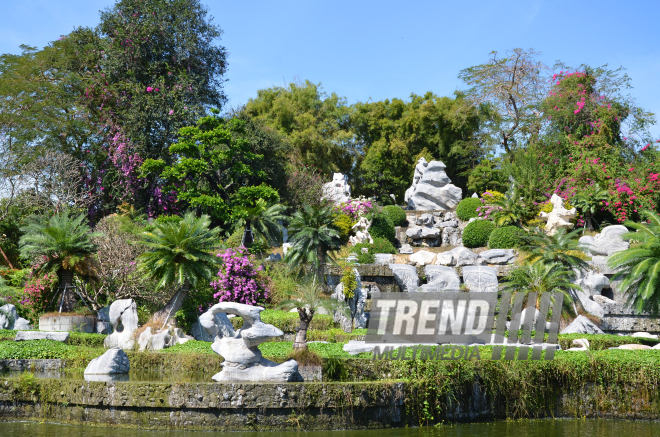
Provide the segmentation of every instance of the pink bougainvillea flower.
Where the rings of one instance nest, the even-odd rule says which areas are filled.
[[[153,91],[153,88],[152,87],[148,87],[147,86],[146,91],[149,92]]]
[[[174,111],[172,110],[170,110],[168,114],[171,115],[173,115]]]

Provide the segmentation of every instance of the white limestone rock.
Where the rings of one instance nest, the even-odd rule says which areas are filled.
[[[441,243],[442,247],[453,247],[462,246],[462,232],[463,230],[459,227],[443,227],[442,230],[442,238]]]
[[[395,279],[403,292],[413,292],[417,291],[419,284],[419,279],[416,268],[410,265],[404,264],[390,264],[389,266],[393,274]]]
[[[133,335],[138,328],[138,323],[137,308],[135,302],[131,299],[122,299],[114,302],[110,305],[109,314],[109,321],[113,329],[113,333],[105,338],[104,345],[107,348],[113,348],[117,347],[128,350],[133,349],[135,342]]]
[[[455,261],[454,265],[459,266],[466,266],[479,264],[479,255],[464,247],[457,247],[447,252],[444,252],[444,254],[451,254]]]
[[[378,253],[374,254],[375,258],[375,264],[380,265],[387,265],[393,262],[394,260],[394,254]]]
[[[365,341],[349,340],[350,341],[343,346],[343,350],[351,355],[357,355],[361,353],[371,353],[378,344],[372,343],[367,344]]]
[[[45,340],[49,340],[58,341],[66,344],[69,340],[69,332],[58,332],[36,331],[18,331],[15,338],[15,341]]]
[[[584,236],[579,239],[581,249],[586,253],[593,256],[609,256],[617,252],[628,249],[631,244],[627,241],[623,240],[622,236],[630,231],[625,226],[621,225],[612,225],[603,228],[601,232],[594,237],[590,236]]]
[[[574,339],[572,342],[572,347],[566,350],[569,351],[585,351],[589,350],[590,345],[589,342],[586,338],[582,338],[578,339]]]
[[[278,365],[262,357],[258,345],[271,339],[283,336],[283,332],[274,326],[261,322],[260,313],[265,308],[230,302],[223,302],[215,305],[208,310],[208,319],[219,313],[234,314],[243,318],[243,327],[231,336],[215,337],[212,349],[224,358],[222,371],[213,376],[213,381],[224,382],[246,382],[250,381],[285,382],[299,380],[298,365],[294,359]]]
[[[13,327],[14,330],[31,330],[32,328],[29,321],[26,319],[20,317],[16,319],[16,320]]]
[[[512,263],[516,257],[516,252],[512,249],[492,249],[480,253],[479,256],[488,264],[504,265]]]
[[[593,295],[592,298],[595,302],[601,305],[605,305],[616,304],[617,302],[605,296],[601,295]]]
[[[280,254],[278,253],[273,253],[269,255],[266,260],[272,262],[278,262],[282,260],[282,258]]]
[[[104,307],[98,311],[97,315],[96,330],[97,333],[107,335],[111,334],[113,331],[112,326],[110,323],[109,315],[110,305]]]
[[[423,228],[419,226],[414,226],[416,227],[411,227],[406,230],[406,236],[414,240],[417,239],[421,239],[422,237],[422,232]]]
[[[139,351],[147,350],[156,351],[171,347],[177,344],[182,344],[194,338],[190,336],[185,335],[180,328],[168,328],[158,332],[154,332],[151,327],[147,327],[141,334],[138,339]]]
[[[399,253],[402,254],[411,254],[413,253],[413,249],[411,245],[409,244],[402,244],[399,250]]]
[[[5,329],[10,330],[14,329],[15,322],[18,318],[16,307],[12,304],[6,304],[0,307],[0,329]]]
[[[478,194],[476,192],[470,197],[475,198],[479,198]]]
[[[435,253],[423,250],[422,250],[415,253],[409,257],[410,262],[420,266],[423,266],[428,264],[432,264],[435,259],[436,255]]]
[[[367,217],[361,217],[356,224],[353,225],[352,228],[355,234],[349,238],[349,244],[354,245],[364,243],[373,244],[373,240],[369,232],[369,229],[372,223],[365,218]]]
[[[232,337],[236,335],[232,324],[226,313],[220,312],[215,312],[208,310],[199,317],[199,322],[208,339],[203,341],[208,341],[213,342],[217,337],[219,338],[227,336]]]
[[[441,233],[441,230],[437,228],[433,227],[424,227],[422,228],[421,237],[423,238],[430,239],[439,237]]]
[[[452,291],[460,291],[460,278],[454,269],[450,267],[439,265],[425,265],[425,274],[427,278],[427,284],[421,285],[421,292],[427,292]]]
[[[472,292],[495,292],[498,290],[497,271],[495,268],[487,266],[465,266],[462,271],[463,281],[471,293]]]
[[[291,243],[283,243],[282,247],[284,255],[286,256],[287,253],[290,249],[292,245]]]
[[[547,235],[554,235],[559,228],[572,229],[574,224],[569,221],[576,218],[577,213],[575,208],[568,210],[564,208],[564,199],[554,193],[551,197],[550,201],[553,206],[553,210],[549,213],[543,212],[540,213],[540,219],[547,221],[544,229]]]
[[[130,365],[128,355],[120,348],[116,347],[110,349],[100,356],[90,361],[84,372],[85,375],[94,374],[123,374],[128,373],[130,369]]]
[[[592,296],[601,295],[602,289],[610,286],[609,279],[604,275],[592,271],[582,272],[576,269],[574,272],[576,276],[575,283],[580,286],[582,290],[572,290],[572,293],[588,313],[600,318],[604,317],[605,311],[601,304],[590,297]]]
[[[434,223],[434,217],[432,214],[428,213],[424,213],[418,217],[415,224],[419,226],[432,226]]]
[[[456,261],[453,254],[450,250],[446,252],[438,253],[435,260],[434,264],[437,265],[450,266],[455,265]]]
[[[654,335],[647,332],[636,332],[632,334],[631,337],[644,338],[653,339],[657,339],[659,338],[658,335]]]
[[[433,225],[438,228],[444,228],[448,227],[455,228],[459,226],[458,220],[454,219],[450,220],[448,220],[437,223]]]
[[[604,334],[604,332],[596,325],[583,315],[579,315],[574,319],[572,323],[568,325],[565,329],[561,331],[561,334]]]
[[[323,189],[323,198],[330,200],[336,205],[350,201],[351,189],[348,183],[348,177],[341,173],[334,173],[332,181],[324,184]]]
[[[416,167],[412,185],[406,192],[405,199],[410,209],[417,210],[453,210],[462,198],[462,193],[461,189],[453,185],[450,180],[445,171],[446,165],[439,161],[432,161],[427,163],[424,158],[420,158]]]
[[[347,302],[350,310],[354,314],[353,325],[350,319],[346,315],[339,311],[335,311],[333,315],[334,321],[339,323],[342,328],[345,332],[352,332],[353,327],[360,329],[367,327],[368,319],[368,313],[365,311],[368,294],[367,290],[363,287],[359,271],[354,269],[356,280],[356,288],[354,291],[354,299],[347,300],[343,292],[343,284],[338,284],[335,288],[334,292],[330,297],[341,302]]]

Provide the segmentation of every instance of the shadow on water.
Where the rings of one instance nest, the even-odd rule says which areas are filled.
[[[327,431],[285,431],[237,433],[198,431],[149,431],[143,430],[60,425],[55,424],[19,422],[0,423],[0,435],[15,437],[51,437],[56,434],[71,437],[182,437],[186,436],[215,437],[230,435],[237,437],[256,437],[260,436],[277,437],[290,437],[304,435],[308,437],[471,437],[577,437],[621,437],[625,436],[646,437],[654,437],[660,435],[660,423],[645,421],[623,421],[599,419],[582,420],[578,419],[512,421],[449,425],[424,428],[404,428],[383,430]]]

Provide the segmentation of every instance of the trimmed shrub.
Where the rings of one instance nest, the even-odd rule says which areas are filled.
[[[524,230],[516,226],[504,226],[506,227],[497,228],[492,231],[488,240],[488,247],[491,249],[506,249],[519,247],[522,242],[522,237],[526,234]]]
[[[229,248],[236,248],[240,247],[242,240],[244,230],[245,229],[241,228],[240,229],[236,229],[224,242],[225,245]]]
[[[478,216],[476,209],[482,205],[481,199],[469,197],[464,199],[459,202],[456,209],[456,213],[458,218],[463,221],[467,221],[471,218],[474,218]]]
[[[372,238],[383,238],[388,240],[394,242],[396,234],[395,228],[393,223],[389,216],[382,213],[374,216],[370,229],[369,227],[369,232]]]
[[[467,225],[464,230],[462,237],[463,245],[468,248],[485,247],[489,240],[490,235],[496,227],[493,222],[486,220],[475,220]]]
[[[396,250],[392,243],[388,240],[383,238],[373,238],[374,244],[360,243],[354,246],[354,250],[357,255],[358,263],[363,264],[373,264],[375,261],[375,253],[383,253],[396,254]],[[366,248],[369,251],[366,253],[362,253],[362,248]]]
[[[351,218],[346,214],[337,214],[333,224],[339,230],[341,243],[345,245],[348,241],[351,234],[352,230],[353,223]]]
[[[388,216],[392,221],[395,226],[401,226],[405,224],[407,220],[405,211],[400,207],[396,205],[389,205],[382,208],[382,213]]]

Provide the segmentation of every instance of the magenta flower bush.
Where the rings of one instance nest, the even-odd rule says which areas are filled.
[[[354,221],[352,222],[357,222],[361,217],[366,216],[372,212],[374,208],[374,206],[371,201],[367,200],[364,198],[358,198],[343,203],[337,206],[336,208],[338,211],[347,215]]]
[[[220,302],[236,302],[251,305],[255,305],[264,300],[269,296],[270,292],[265,283],[260,277],[260,273],[263,269],[262,265],[255,268],[252,258],[244,247],[236,249],[228,249],[216,255],[222,259],[222,265],[217,275],[218,279],[212,281],[210,285],[214,291],[213,297]]]

